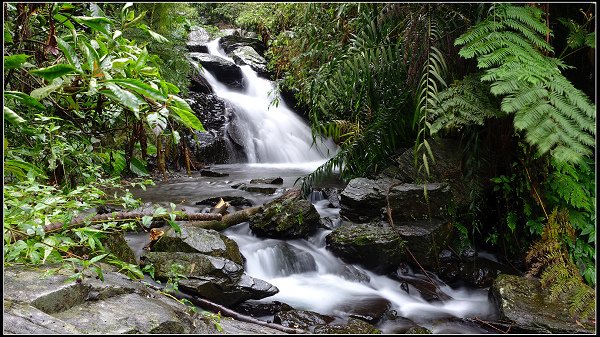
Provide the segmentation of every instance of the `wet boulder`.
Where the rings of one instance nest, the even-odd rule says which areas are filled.
[[[212,87],[203,75],[199,69],[194,69],[190,76],[190,83],[189,87],[190,91],[198,93],[211,94],[214,92]]]
[[[290,310],[286,311],[281,311],[275,314],[274,319],[274,323],[282,325],[282,326],[295,328],[309,331],[313,332],[315,326],[328,324],[334,320],[334,318],[330,316],[320,314],[312,311],[302,310]]]
[[[402,239],[392,228],[366,224],[361,224],[343,223],[342,225],[331,232],[326,238],[326,247],[343,260],[348,263],[356,263],[368,269],[382,274],[395,270],[404,259],[404,248]]]
[[[419,264],[425,268],[429,268],[438,269],[438,264],[437,255],[447,246],[451,239],[452,229],[452,225],[450,221],[435,218],[430,220],[409,221],[395,222],[395,226],[400,236],[405,242],[406,246],[410,251]],[[411,258],[406,261],[415,266],[418,264]]]
[[[570,334],[580,333],[587,334],[594,333],[595,327],[588,322],[578,322],[570,315],[568,299],[559,299],[554,301],[550,299],[548,290],[542,288],[538,279],[502,274],[495,279],[489,293],[491,298],[498,308],[500,320],[511,321],[514,329],[530,333],[547,333]]]
[[[322,325],[316,326],[313,331],[316,334],[349,334],[353,335],[368,334],[378,334],[382,333],[372,325],[359,319],[355,318],[350,318],[346,324],[342,324]]]
[[[293,310],[294,308],[285,303],[277,301],[274,301],[266,303],[261,301],[248,300],[235,306],[234,310],[239,313],[253,317],[273,316],[279,312],[284,311]]]
[[[228,86],[235,89],[241,89],[244,87],[243,82],[243,75],[239,66],[232,62],[219,56],[207,54],[208,53],[190,53],[189,56],[192,60],[201,64],[204,69],[208,71],[218,80]]]
[[[224,235],[214,230],[205,229],[191,226],[181,225],[181,233],[177,233],[173,228],[168,229],[161,238],[156,241],[153,246],[153,251],[160,252],[177,252],[200,253],[212,256],[225,258],[243,266],[244,261],[236,242],[230,239]]]
[[[280,177],[271,177],[267,178],[262,178],[252,179],[250,180],[250,184],[279,184],[277,185],[283,184],[283,179]]]
[[[258,213],[250,220],[250,228],[256,235],[266,237],[282,239],[305,238],[314,233],[319,225],[319,214],[313,205],[307,200],[302,197],[299,189],[294,189],[287,192],[280,197],[275,199],[264,205],[263,211]]]
[[[239,207],[250,206],[254,206],[252,201],[240,196],[223,196],[221,197],[216,197],[208,198],[195,203],[198,205],[208,205],[212,207],[216,206],[216,205],[221,199],[225,202],[229,203],[232,206]]]
[[[275,261],[270,265],[264,267],[270,269],[272,274],[280,276],[287,276],[293,274],[315,271],[317,271],[317,265],[313,256],[309,253],[293,246],[286,242],[280,242],[271,247],[265,248],[273,251],[271,255],[275,257]]]
[[[255,38],[250,38],[232,35],[220,37],[219,46],[228,54],[232,53],[236,49],[247,46],[250,47],[259,54],[262,58],[267,49],[266,45],[261,41]]]
[[[233,50],[231,53],[231,56],[235,63],[239,65],[247,65],[251,67],[259,76],[268,77],[267,62],[264,58],[255,51],[252,47],[248,46],[243,46]]]
[[[279,188],[268,185],[251,185],[243,184],[238,187],[238,188],[245,191],[254,193],[269,194],[274,194],[277,190]]]
[[[208,49],[207,45],[210,39],[208,32],[204,29],[200,27],[193,27],[188,36],[188,41],[186,45],[187,49],[191,52],[208,53]]]
[[[229,176],[229,174],[228,173],[213,171],[204,169],[200,171],[200,175],[206,177],[222,177]]]
[[[336,307],[336,310],[343,312],[349,316],[360,319],[372,324],[379,322],[384,315],[391,307],[391,302],[384,298],[375,296],[373,297],[362,297],[352,298],[344,302]]]
[[[155,269],[155,277],[163,281],[167,281],[175,275],[180,275],[178,282],[179,288],[193,294],[198,295],[220,304],[228,306],[238,304],[249,299],[261,299],[275,294],[279,291],[276,287],[265,281],[257,279],[245,274],[242,266],[229,260],[219,257],[214,257],[198,253],[166,252],[148,252],[144,257],[145,264],[151,263]]]
[[[490,287],[497,276],[501,274],[505,274],[520,275],[519,271],[504,264],[488,259],[477,256],[467,259],[460,260],[454,256],[450,257],[446,257],[448,254],[443,251],[440,254],[440,267],[438,273],[441,279],[449,283],[458,282],[462,285],[465,284],[469,286],[480,288]]]
[[[385,219],[387,215],[387,201],[389,201],[393,221],[403,221],[420,220],[432,218],[447,218],[447,208],[450,197],[450,191],[447,185],[435,183],[425,184],[409,184],[393,179],[381,179],[355,178],[350,181],[340,195],[340,202],[341,206],[340,215],[351,221],[362,222]],[[428,201],[425,197],[424,191],[426,187],[428,195]]]

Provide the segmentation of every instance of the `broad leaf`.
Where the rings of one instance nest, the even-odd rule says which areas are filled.
[[[130,168],[132,172],[139,176],[147,176],[149,175],[147,171],[144,163],[137,158],[133,157],[131,160],[130,164]]]
[[[107,28],[107,25],[111,25],[112,21],[105,17],[98,17],[76,16],[71,17],[77,22],[90,28],[93,30],[98,31],[104,34],[109,37],[111,37],[111,35]]]
[[[30,73],[41,77],[48,81],[52,81],[56,78],[66,75],[77,70],[73,66],[66,64],[58,64],[53,66],[38,69],[30,71]]]
[[[72,65],[81,73],[83,72],[82,69],[80,62],[75,51],[70,44],[65,41],[59,37],[57,37],[57,42],[59,47],[67,59],[70,64]]]
[[[194,115],[192,111],[180,108],[173,106],[172,105],[169,109],[177,114],[184,125],[190,128],[200,131],[205,131],[205,130],[200,120]]]
[[[25,120],[12,110],[4,105],[4,121],[7,121],[12,124],[17,125],[25,122]]]
[[[33,90],[30,94],[31,97],[35,99],[40,100],[44,98],[62,86],[63,82],[60,78],[56,78],[52,83],[47,86]]]
[[[45,110],[45,107],[40,102],[28,95],[22,92],[16,91],[5,91],[4,94],[5,99],[12,98],[17,100],[23,104],[27,105],[28,106],[33,107],[39,110]]]
[[[143,82],[139,80],[135,79],[112,79],[105,82],[115,83],[122,87],[125,87],[134,91],[140,94],[158,101],[162,102],[166,101],[167,98],[168,97],[158,90]]]
[[[17,54],[19,55],[4,56],[4,69],[7,70],[16,68],[20,67],[23,63],[25,63],[30,56],[31,55],[21,54]]]
[[[116,98],[116,102],[130,109],[138,116],[139,112],[139,106],[145,103],[133,93],[127,90],[123,89],[117,85],[112,83],[107,83],[106,86],[114,95],[114,96],[110,98]],[[101,91],[101,92],[105,94],[105,91]]]

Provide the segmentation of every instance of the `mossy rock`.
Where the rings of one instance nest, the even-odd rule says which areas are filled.
[[[377,329],[372,325],[359,319],[354,318],[350,318],[347,324],[343,325],[321,325],[314,328],[314,334],[350,334],[354,335],[363,334],[381,334],[381,330]]]

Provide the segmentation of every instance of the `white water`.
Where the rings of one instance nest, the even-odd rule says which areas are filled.
[[[216,95],[226,100],[234,107],[238,128],[244,141],[244,150],[249,163],[283,163],[294,164],[312,162],[320,165],[338,150],[331,140],[319,140],[313,145],[311,131],[307,124],[296,114],[286,106],[280,96],[278,106],[270,105],[275,97],[273,91],[274,86],[272,82],[266,79],[258,77],[257,73],[246,64],[241,67],[245,89],[241,91],[232,90],[221,83],[208,71],[204,71],[204,76],[212,87]],[[219,47],[217,38],[208,44],[209,53],[226,59],[233,62]]]
[[[494,309],[488,299],[488,289],[451,288],[439,281],[440,290],[449,296],[451,300],[429,302],[422,298],[417,289],[409,284],[409,294],[400,288],[400,283],[386,276],[373,273],[359,266],[346,264],[325,248],[325,237],[332,231],[321,229],[307,240],[282,240],[258,238],[251,231],[246,222],[222,232],[238,243],[240,250],[246,259],[245,270],[247,274],[264,280],[276,286],[280,291],[275,295],[261,300],[261,302],[281,301],[297,309],[308,310],[337,317],[341,319],[357,308],[363,307],[373,298],[382,298],[388,300],[398,316],[406,318],[437,333],[484,333],[484,330],[441,319],[455,317],[461,318],[474,317],[481,319],[493,318]],[[326,207],[328,200],[311,200],[322,217],[339,218],[339,210]],[[383,320],[376,326],[385,333],[391,333],[406,326],[406,322],[401,320]],[[282,253],[281,247],[287,243],[297,249],[292,263]],[[348,276],[348,268],[354,271],[354,275],[362,273],[370,278],[367,283],[359,277]],[[308,255],[314,259],[313,264]]]

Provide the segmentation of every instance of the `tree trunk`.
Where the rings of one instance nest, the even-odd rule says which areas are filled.
[[[187,224],[198,227],[206,229],[211,229],[219,231],[241,223],[249,220],[251,216],[259,212],[262,206],[257,206],[245,209],[229,214],[223,216],[221,220],[203,221],[192,221]]]

